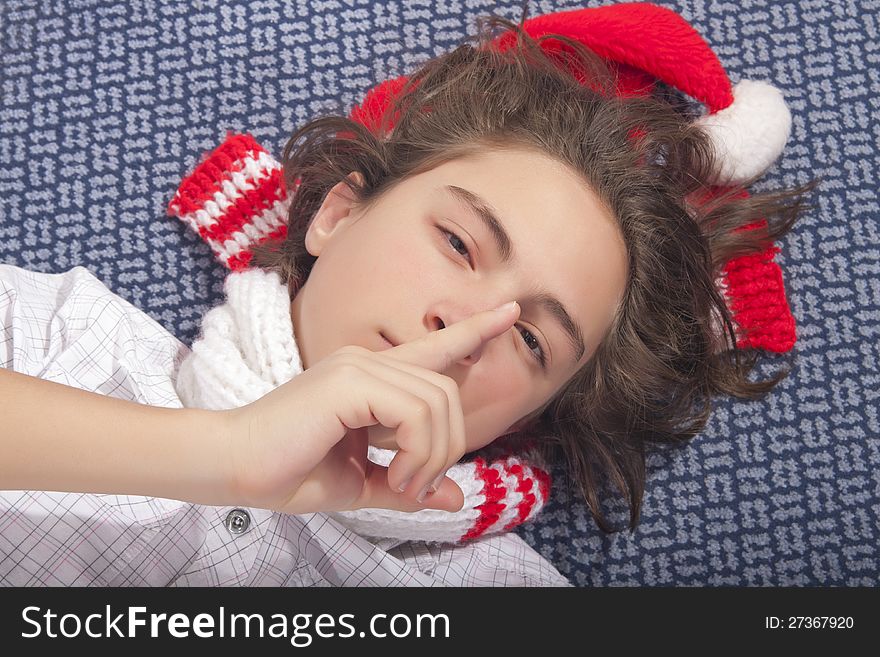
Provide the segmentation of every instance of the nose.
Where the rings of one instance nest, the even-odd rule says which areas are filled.
[[[482,343],[476,350],[466,357],[458,361],[456,361],[464,365],[475,365],[481,358],[483,347]],[[453,324],[479,311],[473,311],[469,313],[447,314],[448,324]],[[437,330],[445,328],[447,324],[439,315],[433,319]]]

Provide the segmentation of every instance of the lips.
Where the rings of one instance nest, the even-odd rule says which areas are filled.
[[[383,333],[380,332],[380,336],[383,340],[387,344],[389,348],[397,346],[397,344],[393,339],[388,337]]]

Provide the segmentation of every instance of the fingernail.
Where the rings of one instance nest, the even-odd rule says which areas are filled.
[[[445,472],[436,478],[431,484],[432,492],[436,492],[439,488],[442,482],[445,477]]]
[[[429,493],[430,485],[426,485],[420,492],[417,497],[417,502],[422,503],[425,498],[428,494]]]
[[[513,309],[517,302],[516,301],[512,301],[505,304],[494,309],[496,312],[500,312],[502,313],[507,312]]]
[[[412,477],[408,477],[402,484],[401,483],[398,489],[399,492],[404,492],[405,490],[412,480]]]

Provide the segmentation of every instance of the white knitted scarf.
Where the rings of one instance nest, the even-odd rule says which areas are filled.
[[[200,335],[180,367],[175,385],[183,406],[219,410],[239,407],[256,400],[303,371],[301,359],[293,330],[288,292],[277,273],[256,268],[228,274],[224,284],[226,302],[211,309],[203,318]],[[493,461],[479,457],[453,465],[446,474],[464,491],[465,502],[459,512],[427,509],[412,513],[382,509],[364,509],[328,514],[363,536],[439,542],[460,542],[509,529],[534,517],[546,501],[549,491],[549,479],[536,452],[529,452],[527,462],[520,456],[502,452]],[[387,467],[395,451],[369,446],[368,459]]]

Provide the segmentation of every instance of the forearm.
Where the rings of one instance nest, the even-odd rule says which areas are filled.
[[[230,490],[230,473],[223,413],[216,411],[154,407],[90,392],[0,368],[0,489],[129,494],[177,499],[201,504],[220,505],[236,503]]]

